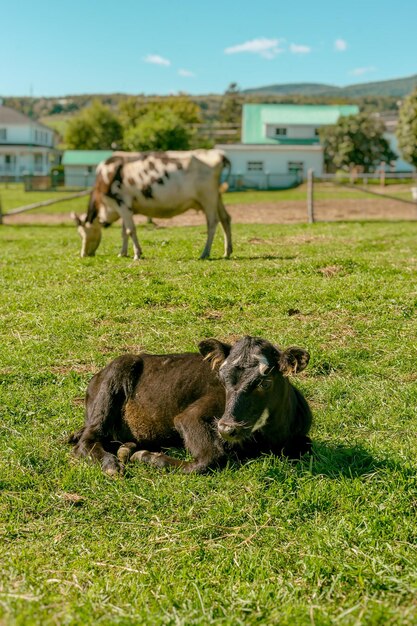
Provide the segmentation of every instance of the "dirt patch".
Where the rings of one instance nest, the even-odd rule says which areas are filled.
[[[362,220],[409,220],[417,218],[417,208],[394,200],[375,198],[363,199],[324,199],[315,201],[315,214],[317,221]],[[237,204],[226,207],[232,218],[233,223],[252,224],[258,223],[265,224],[280,224],[303,223],[307,222],[307,214],[306,201],[281,201],[279,202],[262,202],[254,204]],[[4,224],[43,224],[56,225],[72,223],[68,213],[33,213],[29,212],[4,218]],[[205,225],[205,218],[202,212],[191,210],[183,214],[169,219],[156,219],[155,222],[158,227],[193,226]],[[146,218],[142,216],[135,216],[135,224],[146,225]]]
[[[343,268],[339,267],[341,266],[333,265],[335,266],[327,266],[319,269],[318,271],[324,276],[329,278],[334,276],[341,272]]]

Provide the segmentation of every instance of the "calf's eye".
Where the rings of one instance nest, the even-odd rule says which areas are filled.
[[[272,380],[270,379],[264,379],[259,383],[258,388],[263,389],[265,390],[270,388],[272,385]]]

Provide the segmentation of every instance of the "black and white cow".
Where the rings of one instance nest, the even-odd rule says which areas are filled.
[[[204,211],[207,222],[207,239],[201,258],[209,257],[216,228],[219,220],[223,229],[225,242],[224,254],[228,258],[232,252],[230,217],[226,210],[222,200],[220,188],[220,178],[224,166],[230,167],[230,162],[220,150],[195,150],[193,151],[171,151],[160,153],[117,153],[97,166],[96,179],[90,198],[87,215],[80,217],[72,213],[82,240],[81,257],[94,256],[101,240],[101,227],[108,225],[122,217],[122,248],[119,256],[127,256],[128,244],[128,236],[132,239],[135,259],[140,259],[141,251],[133,218],[133,214],[141,214],[153,218],[171,218],[192,208]]]
[[[117,358],[93,377],[88,386],[86,398],[86,419],[82,429],[70,437],[76,456],[92,458],[100,462],[104,471],[112,475],[122,472],[124,463],[129,460],[149,463],[160,467],[177,466],[187,473],[203,471],[232,453],[245,457],[270,452],[296,458],[310,450],[311,441],[308,435],[312,420],[311,411],[302,393],[291,384],[287,377],[303,370],[309,361],[309,355],[304,349],[293,347],[283,350],[260,338],[246,336],[232,346],[212,338],[199,343],[199,353],[154,355],[144,353],[137,355],[128,354]],[[161,452],[161,448],[182,444],[194,458],[190,461],[178,460]]]

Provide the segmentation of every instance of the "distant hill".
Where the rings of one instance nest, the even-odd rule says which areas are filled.
[[[329,85],[317,83],[296,83],[292,84],[275,84],[261,87],[242,90],[242,94],[249,94],[282,95],[307,95],[338,94],[340,88]]]
[[[341,87],[317,83],[274,84],[257,88],[246,89],[241,93],[256,95],[293,95],[335,97],[354,98],[370,96],[396,97],[401,98],[407,95],[417,87],[417,74],[409,77],[382,81],[354,84],[345,87]]]

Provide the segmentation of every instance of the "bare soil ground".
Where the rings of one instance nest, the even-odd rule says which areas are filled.
[[[406,220],[417,219],[417,206],[386,198],[380,199],[375,197],[367,199],[324,199],[315,201],[315,216],[318,221],[370,220]],[[226,206],[232,218],[233,223],[256,223],[271,224],[275,223],[286,224],[307,222],[306,202],[301,201],[262,202],[251,204],[236,204],[227,206],[227,197]],[[68,213],[42,213],[29,212],[3,218],[5,224],[64,224],[71,221]],[[181,215],[170,219],[156,219],[155,223],[162,227],[201,225],[205,223],[204,215],[200,212],[191,210]],[[146,223],[146,218],[142,216],[136,216],[134,221],[138,224]]]

